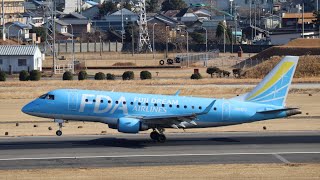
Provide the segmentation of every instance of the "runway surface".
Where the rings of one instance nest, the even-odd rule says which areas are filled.
[[[165,165],[210,164],[243,163],[320,163],[320,131],[311,131],[309,132],[298,132],[236,133],[232,132],[224,133],[191,133],[167,134],[167,142],[163,143],[157,143],[150,140],[148,134],[128,135],[82,136],[40,137],[32,137],[0,138],[0,169],[20,169],[78,167],[110,167],[133,166]]]

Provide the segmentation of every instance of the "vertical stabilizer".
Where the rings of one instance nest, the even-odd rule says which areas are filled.
[[[285,106],[285,102],[289,89],[298,61],[299,57],[297,56],[285,56],[277,65],[252,91],[246,94],[240,98],[234,98],[240,100],[253,102],[265,104],[269,104],[279,106]]]

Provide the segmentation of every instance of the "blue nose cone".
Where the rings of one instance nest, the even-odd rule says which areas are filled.
[[[21,111],[26,114],[28,114],[33,111],[34,107],[33,109],[32,101],[31,103],[29,103],[22,108]]]

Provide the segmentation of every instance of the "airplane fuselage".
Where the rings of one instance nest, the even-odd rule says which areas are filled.
[[[281,118],[287,116],[286,112],[282,111],[277,113],[257,113],[259,110],[268,108],[275,109],[281,108],[277,106],[248,102],[244,102],[227,99],[204,98],[164,95],[144,94],[116,92],[69,89],[60,89],[49,92],[47,96],[50,95],[54,98],[39,98],[26,105],[23,110],[28,114],[40,117],[56,119],[80,121],[87,121],[107,123],[111,127],[117,124],[117,120],[122,117],[140,117],[156,115],[161,116],[185,114],[193,114],[202,112],[213,100],[217,100],[214,105],[207,114],[200,115],[195,118],[196,125],[185,122],[178,128],[200,128],[221,126],[244,123],[268,119]],[[163,119],[163,128],[171,128]],[[153,125],[148,126],[152,128]]]

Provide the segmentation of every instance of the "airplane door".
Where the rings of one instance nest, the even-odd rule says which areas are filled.
[[[68,110],[71,111],[77,111],[78,109],[78,97],[76,92],[71,91],[71,92],[68,93]]]
[[[222,107],[222,120],[224,121],[228,121],[230,118],[230,102],[225,100],[223,100]]]

